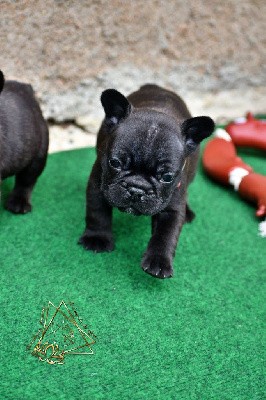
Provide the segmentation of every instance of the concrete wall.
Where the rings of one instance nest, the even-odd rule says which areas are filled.
[[[1,1],[0,32],[0,67],[7,77],[31,82],[40,98],[46,117],[61,121],[87,117],[87,126],[92,130],[97,126],[102,113],[99,103],[99,96],[102,90],[108,87],[114,87],[127,94],[145,82],[156,82],[182,93],[194,113],[209,111],[215,117],[219,117],[221,113],[237,116],[242,109],[257,112],[265,112],[264,100],[266,83],[265,58],[265,26],[266,2],[262,0],[204,0],[185,1],[181,0],[101,0],[93,1],[29,0],[27,1]]]

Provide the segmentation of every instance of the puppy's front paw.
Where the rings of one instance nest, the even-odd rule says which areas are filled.
[[[98,235],[96,234],[92,236],[85,232],[81,237],[78,242],[78,244],[82,245],[86,250],[90,250],[96,252],[96,253],[101,252],[109,252],[113,250],[114,248],[114,243],[112,238],[102,235]]]
[[[144,255],[142,262],[142,269],[147,273],[157,278],[163,279],[172,277],[173,273],[173,269],[170,261],[167,257],[160,255]]]
[[[12,193],[9,197],[5,206],[6,209],[11,212],[17,214],[25,214],[31,211],[32,207],[28,200],[23,197],[21,197],[13,196]]]

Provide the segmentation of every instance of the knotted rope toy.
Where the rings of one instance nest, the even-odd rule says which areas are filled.
[[[203,165],[206,173],[216,181],[224,185],[233,185],[234,189],[239,193],[242,198],[256,204],[257,206],[256,217],[266,217],[266,176],[254,172],[251,166],[243,162],[241,158],[237,156],[236,150],[235,146],[247,146],[266,151],[266,121],[262,121],[255,119],[249,112],[246,119],[237,120],[226,127],[226,130],[219,128],[214,132],[215,138],[209,141],[206,146],[203,155]],[[266,219],[259,224],[259,233],[261,237],[266,237]]]

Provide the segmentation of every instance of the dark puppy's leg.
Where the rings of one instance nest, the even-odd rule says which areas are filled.
[[[15,181],[15,185],[13,190],[10,194],[8,198],[6,203],[5,208],[10,211],[17,214],[23,214],[27,213],[31,211],[32,207],[30,203],[30,199],[33,188],[39,176],[42,172],[45,166],[47,156],[45,155],[44,157],[38,158],[33,159],[31,163],[25,168],[16,175]]]
[[[95,252],[101,252],[112,251],[114,248],[114,243],[112,233],[112,208],[106,201],[103,196],[99,186],[100,181],[97,177],[99,173],[99,167],[95,164],[88,182],[86,194],[86,228],[78,243],[82,245],[87,250],[91,250]]]
[[[185,222],[187,223],[191,223],[194,219],[196,215],[195,214],[191,209],[187,203],[186,205],[186,215]]]
[[[185,221],[186,211],[186,204],[185,200],[179,204],[179,210],[168,209],[152,217],[152,236],[149,242],[148,247],[143,257],[142,264],[143,270],[149,274],[162,279],[170,277],[173,275],[173,270],[172,263],[178,239],[183,225]]]

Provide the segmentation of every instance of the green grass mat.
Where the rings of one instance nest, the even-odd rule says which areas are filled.
[[[222,188],[206,178],[200,165],[198,175],[190,190],[190,203],[197,216],[193,224],[184,226],[176,254],[174,278],[167,280],[158,280],[144,273],[140,267],[140,259],[150,234],[149,218],[132,216],[115,212],[114,227],[116,250],[112,253],[95,255],[76,245],[84,227],[85,197],[86,182],[95,157],[94,148],[49,155],[47,167],[33,193],[33,213],[22,216],[11,215],[1,207],[0,215],[1,309],[0,331],[1,339],[1,399],[35,399],[201,399],[230,400],[243,399],[252,400],[265,398],[265,373],[263,361],[265,356],[265,339],[264,333],[266,241],[258,236],[258,221],[255,217],[255,208],[241,200],[233,190]],[[41,309],[49,300],[58,305],[61,300],[73,301],[80,315],[97,336],[97,342],[93,347],[95,354],[91,356],[66,356],[64,365],[50,365],[39,361],[24,348],[38,328]],[[258,171],[266,175],[266,164],[262,154],[242,151],[240,155]],[[3,199],[12,186],[12,179],[3,182]]]

